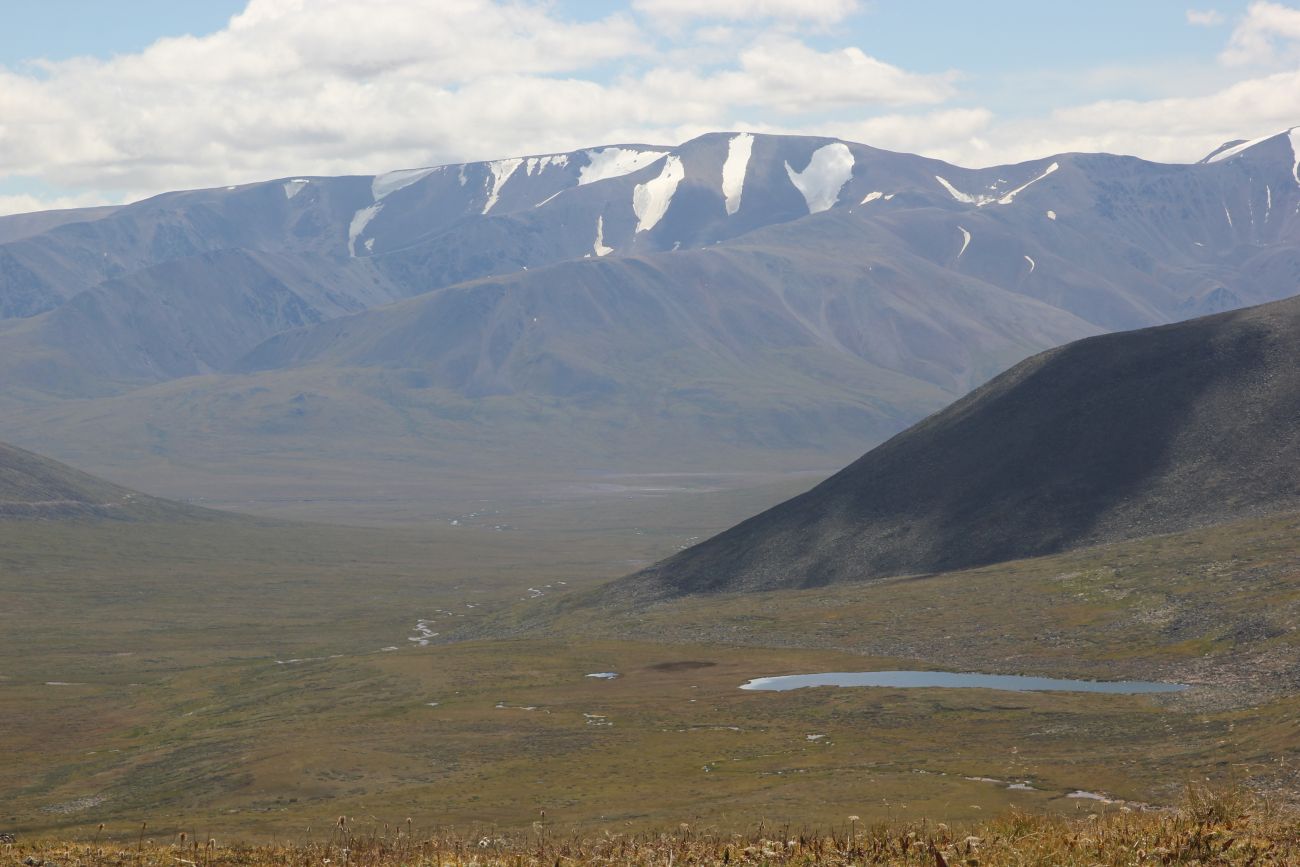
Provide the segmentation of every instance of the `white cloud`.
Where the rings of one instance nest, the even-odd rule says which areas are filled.
[[[504,129],[494,143],[475,142],[474,121],[492,118],[499,104],[513,104],[535,118],[541,111],[562,115],[582,81],[549,76],[578,73],[598,63],[643,54],[646,45],[633,21],[618,15],[591,24],[558,21],[539,6],[503,5],[485,0],[442,0],[437,6],[416,0],[380,0],[362,5],[346,0],[314,0],[309,8],[295,0],[255,0],[223,30],[208,37],[163,39],[141,52],[106,60],[82,59],[44,64],[38,75],[0,70],[0,164],[11,174],[39,176],[57,186],[120,189],[162,189],[179,185],[231,183],[279,173],[355,171],[366,165],[385,167],[463,153],[483,144],[505,147]],[[519,80],[550,85],[540,106],[518,106]]]
[[[1213,9],[1203,10],[1190,9],[1186,10],[1187,23],[1194,26],[1213,27],[1220,25],[1225,21],[1224,16],[1217,10]]]
[[[738,68],[707,74],[670,65],[660,66],[648,72],[642,84],[656,106],[702,104],[748,107],[762,106],[784,113],[801,113],[844,106],[934,104],[949,98],[955,91],[950,75],[917,75],[868,56],[856,47],[822,53],[790,37],[766,36],[740,52]]]
[[[1187,162],[1198,160],[1225,141],[1266,135],[1300,125],[1300,70],[1291,70],[1237,82],[1203,95],[1147,100],[1108,100],[1057,110],[1048,117],[995,125],[989,135],[989,149],[983,158],[973,149],[967,158],[973,163],[988,164],[993,154],[998,162],[1034,158],[1061,152],[1106,152],[1137,155],[1156,161]]]
[[[43,198],[30,194],[0,195],[0,215],[5,215],[37,211],[91,207],[118,203],[98,193],[86,193],[74,195]]]
[[[1300,9],[1267,0],[1258,0],[1250,5],[1245,16],[1234,29],[1227,47],[1221,55],[1221,60],[1227,65],[1262,65],[1280,61],[1293,61],[1300,58]]]
[[[985,108],[943,109],[923,113],[889,114],[856,121],[821,122],[816,124],[782,125],[756,121],[740,123],[734,128],[769,134],[800,134],[833,137],[866,144],[886,150],[915,153],[952,162],[971,164],[986,161],[1000,162],[996,155],[989,153],[989,143],[985,137],[991,130],[995,115]]]
[[[230,184],[302,174],[364,174],[396,168],[537,153],[621,142],[672,144],[720,128],[833,136],[980,166],[1069,151],[1109,151],[1171,161],[1195,161],[1225,140],[1253,137],[1300,124],[1300,62],[1279,66],[1300,41],[1300,10],[1274,2],[1255,2],[1232,31],[1224,56],[1268,54],[1274,67],[1253,71],[1211,69],[1212,75],[1168,74],[1170,69],[1082,71],[1050,86],[1051,94],[1113,92],[1112,79],[1163,80],[1145,98],[1088,102],[1009,121],[962,97],[957,73],[923,74],[883,62],[852,46],[820,51],[799,37],[856,6],[848,2],[722,1],[690,4],[713,12],[676,37],[647,31],[632,13],[586,22],[564,20],[548,0],[371,0],[254,0],[226,29],[205,37],[165,39],[134,55],[44,63],[35,72],[0,69],[0,185],[22,194],[0,194],[0,212],[112,202],[166,190]],[[636,0],[640,15],[687,7],[678,0]],[[767,26],[740,15],[769,15]],[[1090,90],[1077,82],[1105,78]]]
[[[842,20],[859,9],[858,0],[702,0],[634,0],[633,6],[637,11],[657,19],[673,22],[694,19],[711,19],[741,21],[751,21],[764,18],[791,21],[805,21],[827,24]]]
[[[166,38],[133,55],[43,63],[35,74],[0,69],[0,183],[6,176],[37,179],[43,187],[66,190],[94,189],[108,196],[245,182],[292,174],[370,173],[391,168],[575,148],[613,141],[677,142],[683,134],[728,126],[740,109],[794,116],[848,106],[860,109],[940,103],[954,91],[949,76],[918,75],[870,57],[857,49],[814,51],[787,28],[769,33],[746,27],[739,52],[718,42],[725,32],[713,31],[711,47],[693,39],[663,47],[626,13],[588,22],[563,20],[550,4],[491,0],[371,0],[254,0],[227,28],[206,37]],[[770,0],[761,7],[779,16],[799,5],[814,20],[843,13],[852,3],[784,4]],[[623,71],[611,77],[605,64]]]

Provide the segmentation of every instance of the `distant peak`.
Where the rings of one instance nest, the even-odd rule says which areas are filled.
[[[1198,164],[1210,164],[1226,160],[1239,155],[1257,146],[1281,137],[1290,136],[1294,142],[1296,132],[1300,127],[1294,127],[1250,140],[1240,139],[1232,140],[1224,143],[1200,160]]]
[[[1216,161],[1216,158],[1223,158],[1218,156],[1231,149],[1234,149],[1241,145],[1248,144],[1248,140],[1242,139],[1236,139],[1225,142],[1212,151],[1199,161],[1198,164],[1205,164]]]

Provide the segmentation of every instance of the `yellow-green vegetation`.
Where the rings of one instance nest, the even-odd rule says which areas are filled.
[[[147,816],[159,831],[275,836],[326,821],[332,815],[410,815],[422,822],[526,828],[540,808],[570,826],[647,828],[686,818],[742,827],[760,821],[823,824],[848,811],[874,819],[942,813],[950,818],[973,818],[1014,805],[1077,812],[1095,803],[1066,797],[1077,788],[1095,788],[1133,798],[1170,784],[1161,763],[1196,761],[1172,735],[1206,749],[1205,726],[1187,713],[1167,714],[1148,697],[1112,696],[1105,702],[1077,694],[992,694],[982,690],[818,690],[779,694],[740,691],[738,684],[771,668],[895,667],[895,660],[863,659],[819,651],[781,651],[621,642],[492,641],[276,665],[268,659],[231,663],[131,687],[15,685],[8,694],[42,713],[13,719],[5,740],[16,747],[3,782],[14,827],[25,829],[77,828]],[[1103,742],[1111,748],[1111,762],[1098,765],[1094,755]],[[612,669],[622,676],[609,682],[584,676]]]
[[[953,574],[791,593],[689,599],[636,611],[579,605],[595,585],[684,542],[676,528],[648,530],[611,506],[597,535],[562,526],[496,531],[494,521],[431,529],[353,529],[258,523],[0,524],[0,630],[0,831],[92,838],[100,822],[120,830],[147,817],[154,839],[282,840],[322,834],[340,815],[414,821],[416,827],[521,839],[544,809],[556,827],[628,835],[687,822],[700,828],[829,827],[854,814],[863,822],[973,823],[1011,809],[1071,817],[1177,803],[1188,779],[1236,780],[1284,796],[1297,790],[1299,704],[1286,673],[1295,651],[1300,546],[1290,517]],[[776,674],[894,668],[930,668],[1193,682],[1186,695],[1156,696],[920,689],[821,689],[762,694],[737,689],[749,678]],[[1105,795],[1112,803],[1072,796],[1080,791]]]
[[[1138,678],[1214,685],[1216,696],[1258,697],[1294,691],[1291,673],[1300,648],[1300,518],[1292,514],[954,572],[793,591],[690,596],[625,613],[615,608],[595,628],[603,634],[654,636],[658,640],[707,640],[727,643],[832,648],[856,653],[927,660],[931,666],[1104,679]],[[511,628],[562,632],[587,619],[585,604],[600,598],[594,593],[508,613]]]
[[[1157,812],[1124,811],[1067,818],[1014,810],[982,822],[955,824],[931,821],[863,822],[858,815],[842,816],[828,832],[790,826],[759,826],[737,834],[710,824],[681,823],[669,831],[630,833],[618,829],[590,832],[559,827],[542,812],[527,832],[508,833],[486,826],[470,830],[428,829],[408,820],[389,823],[343,816],[294,842],[254,846],[229,844],[212,837],[194,837],[184,832],[160,839],[143,823],[130,836],[99,828],[90,842],[22,841],[0,850],[10,863],[33,865],[129,865],[215,867],[327,864],[420,867],[467,865],[514,867],[564,865],[906,865],[922,867],[983,867],[1046,865],[1057,867],[1130,867],[1134,865],[1293,865],[1300,862],[1300,817],[1234,792],[1219,793],[1192,788],[1182,809]]]

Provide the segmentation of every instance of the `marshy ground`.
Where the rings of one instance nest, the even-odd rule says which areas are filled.
[[[563,526],[470,527],[354,529],[258,522],[0,525],[0,624],[11,639],[0,647],[0,830],[91,840],[100,822],[120,830],[147,820],[154,839],[297,840],[347,815],[426,828],[484,829],[515,839],[546,809],[552,825],[585,835],[669,828],[828,828],[855,814],[865,823],[977,823],[1012,809],[1069,818],[1178,804],[1189,780],[1237,781],[1285,801],[1298,791],[1300,704],[1295,690],[1300,554],[1293,516],[951,574],[785,593],[693,598],[632,611],[580,605],[594,586],[685,542],[684,528],[606,507],[599,533]],[[738,689],[750,678],[807,672],[929,668],[1063,677],[1184,681],[1194,688],[1176,695],[1100,695],[953,689],[813,689],[761,694]],[[1114,803],[1072,796],[1096,792]]]

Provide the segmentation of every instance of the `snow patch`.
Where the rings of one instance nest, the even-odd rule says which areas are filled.
[[[1059,163],[1053,162],[1048,168],[1039,175],[1017,188],[1005,194],[997,200],[998,204],[1008,205],[1012,203],[1016,195],[1023,191],[1032,185],[1054,173],[1059,169]]]
[[[1033,258],[1026,254],[1024,258],[1028,263],[1030,267],[1029,273],[1033,273],[1036,268],[1036,264]]]
[[[1247,141],[1227,149],[1205,160],[1206,164],[1219,162],[1230,158],[1236,156],[1244,151],[1273,137],[1277,134],[1275,133]]]
[[[427,646],[432,638],[438,636],[438,632],[432,630],[431,625],[433,621],[425,619],[417,620],[413,635],[409,636],[407,640],[421,647]]]
[[[1054,162],[1039,175],[1022,185],[1002,195],[969,194],[959,190],[951,183],[940,175],[933,176],[955,200],[967,204],[973,204],[980,208],[990,204],[1010,205],[1016,196],[1030,186],[1047,177],[1059,169],[1059,164]],[[991,185],[989,189],[995,189],[996,185]],[[1006,183],[1001,178],[998,183]]]
[[[596,236],[593,248],[593,251],[597,257],[602,257],[610,253],[614,252],[613,248],[605,245],[603,239],[603,215],[599,215],[596,230]]]
[[[292,179],[283,184],[284,193],[287,199],[293,199],[310,182],[306,179]]]
[[[1293,153],[1293,177],[1297,184],[1300,185],[1300,127],[1296,127],[1288,130],[1288,137]]]
[[[995,197],[982,195],[971,195],[963,192],[957,189],[946,179],[941,176],[935,175],[935,178],[955,200],[967,204],[975,204],[978,208],[997,200]]]
[[[957,258],[960,259],[969,245],[971,239],[971,235],[969,231],[963,227],[959,226],[957,226],[963,237],[963,242]]]
[[[399,170],[375,176],[372,180],[371,190],[373,199],[377,202],[397,191],[417,182],[438,169],[436,167]],[[463,185],[463,165],[462,168],[461,166]]]
[[[360,210],[355,213],[349,225],[349,253],[353,257],[357,256],[355,248],[357,240],[368,224],[383,208],[383,202],[378,202]]]
[[[560,190],[550,196],[544,200],[535,205],[534,204],[534,208],[539,208],[546,204],[567,190]]]
[[[578,182],[579,186],[632,173],[653,163],[665,155],[667,151],[651,150],[644,151],[618,147],[608,147],[602,149],[585,151],[589,162],[580,169]]]
[[[883,192],[879,191],[873,191],[863,198],[860,204],[866,204],[883,198],[884,196]]]
[[[532,157],[527,159],[525,165],[526,176],[532,176],[535,172],[540,175],[543,171],[552,166],[560,167],[566,165],[569,159],[568,154],[554,154],[538,157]]]
[[[665,160],[663,169],[657,177],[636,186],[633,193],[633,208],[638,220],[636,232],[651,230],[664,216],[680,181],[684,178],[684,170],[682,162],[678,156],[670,155]]]
[[[739,210],[747,168],[752,152],[754,136],[748,133],[741,133],[731,138],[728,145],[728,154],[722,170],[722,190],[725,198],[727,214],[733,215]]]
[[[523,158],[513,158],[511,159],[499,160],[488,163],[488,167],[490,171],[489,186],[489,195],[481,214],[487,215],[492,208],[497,203],[501,189],[523,162]]]
[[[837,203],[840,189],[852,176],[855,159],[849,147],[840,141],[822,147],[814,152],[807,167],[801,172],[796,172],[787,161],[785,167],[791,181],[804,197],[810,214],[827,210]]]

